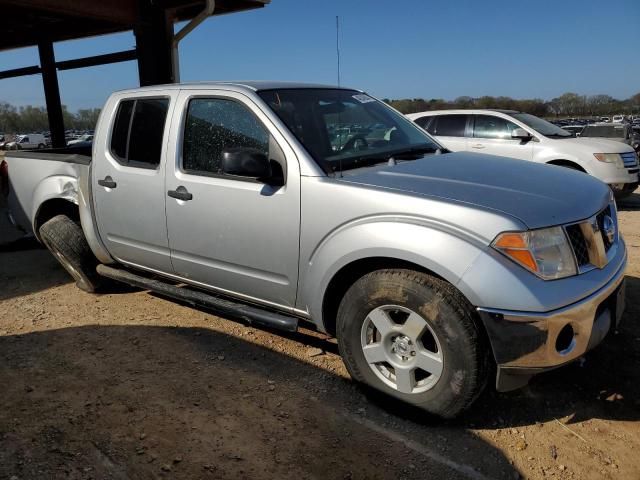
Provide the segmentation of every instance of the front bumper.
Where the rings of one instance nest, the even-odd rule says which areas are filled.
[[[540,372],[558,367],[578,358],[597,345],[603,340],[613,324],[618,327],[625,305],[625,293],[624,274],[627,261],[625,251],[625,257],[615,274],[604,286],[584,299],[563,308],[544,313],[524,312],[478,308],[478,312],[486,328],[498,367],[496,387],[499,391],[513,390],[526,384],[531,376]]]

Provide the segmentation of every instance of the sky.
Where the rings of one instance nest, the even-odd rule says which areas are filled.
[[[640,91],[640,0],[542,0],[523,2],[515,0],[359,0],[274,0],[264,9],[210,18],[180,43],[181,81],[265,79],[337,84],[335,16],[340,16],[341,85],[362,89],[379,98],[437,98],[452,99],[464,95],[476,97],[484,95],[550,99],[568,91],[580,94],[608,94],[623,100]],[[72,111],[82,108],[100,107],[112,91],[138,86],[137,67],[134,62],[59,72],[62,102]],[[132,32],[54,44],[56,60],[64,60],[130,49],[136,44]],[[12,79],[0,80],[0,100],[17,105],[45,105],[40,75]],[[39,64],[36,48],[0,52],[0,71]]]

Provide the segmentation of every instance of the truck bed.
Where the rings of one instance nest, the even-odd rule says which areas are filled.
[[[78,200],[78,181],[83,170],[88,170],[91,160],[91,149],[84,147],[68,147],[59,149],[46,149],[27,151],[12,151],[6,153],[5,160],[8,165],[10,188],[8,202],[16,226],[28,234],[33,234],[33,225],[37,210],[48,198],[63,198],[77,204]]]

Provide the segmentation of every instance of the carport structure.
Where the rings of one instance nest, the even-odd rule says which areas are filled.
[[[66,70],[126,61],[137,60],[140,86],[178,82],[179,78],[178,42],[207,17],[264,7],[271,0],[23,0],[0,0],[0,14],[3,21],[3,33],[0,37],[0,51],[33,46],[38,46],[40,64],[11,70],[0,71],[0,79],[37,74],[42,74],[47,109],[53,148],[65,146],[64,126],[57,74],[57,70]],[[133,30],[136,41],[135,49],[59,62],[55,60],[53,45],[56,42]],[[189,21],[180,31],[174,34],[174,24],[181,21]]]

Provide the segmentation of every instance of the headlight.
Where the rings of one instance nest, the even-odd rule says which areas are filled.
[[[562,227],[553,227],[544,229],[532,230],[521,232],[505,232],[497,236],[492,243],[492,247],[533,273],[545,280],[559,279],[577,274],[577,268],[570,245]]]
[[[620,154],[614,153],[594,153],[595,158],[599,161],[606,163],[611,163],[615,164],[619,168],[624,168],[624,163],[622,158]]]

